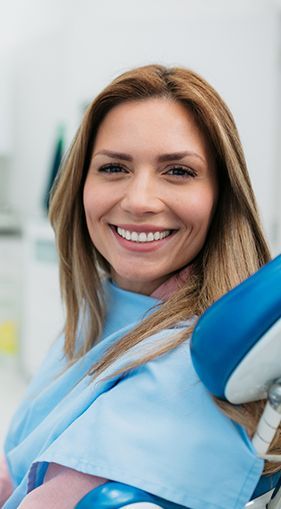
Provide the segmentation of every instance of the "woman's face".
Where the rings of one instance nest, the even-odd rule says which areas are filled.
[[[215,168],[211,152],[203,134],[197,126],[191,114],[179,103],[163,98],[152,98],[144,100],[122,103],[111,110],[100,125],[96,138],[84,189],[84,206],[89,233],[95,247],[111,266],[112,279],[124,289],[149,295],[173,273],[190,263],[199,252],[204,244],[217,200],[218,188]]]

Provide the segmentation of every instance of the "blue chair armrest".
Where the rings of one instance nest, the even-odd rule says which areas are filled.
[[[154,504],[163,509],[189,509],[184,506],[173,503],[159,497],[150,494],[142,490],[125,484],[112,481],[110,481],[94,489],[84,496],[82,500],[75,506],[75,509],[120,509],[126,506],[143,502]],[[251,498],[251,500],[258,498],[273,489],[279,487],[281,480],[281,471],[274,474],[262,476]]]
[[[134,487],[125,484],[112,481],[110,481],[96,488],[83,497],[83,498],[75,507],[75,509],[118,509],[131,504],[143,502],[149,502],[155,504],[164,509],[188,509],[186,507],[173,503]]]

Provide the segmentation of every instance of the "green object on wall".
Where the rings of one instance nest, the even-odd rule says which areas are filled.
[[[64,135],[65,130],[62,124],[58,129],[58,133],[56,139],[52,161],[49,173],[49,176],[47,186],[44,197],[44,210],[48,213],[50,197],[50,193],[56,178],[63,158],[64,148],[65,144]]]

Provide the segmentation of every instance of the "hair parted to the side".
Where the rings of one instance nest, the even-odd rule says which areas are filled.
[[[192,264],[192,274],[184,286],[109,350],[92,370],[95,377],[136,344],[165,328],[171,328],[179,322],[195,316],[199,316],[217,299],[269,261],[270,255],[262,230],[253,193],[238,133],[231,113],[219,95],[202,77],[188,69],[176,67],[169,68],[159,65],[148,65],[131,70],[119,76],[99,94],[86,111],[83,120],[59,174],[52,193],[50,209],[50,220],[55,231],[59,257],[61,290],[66,309],[65,338],[65,354],[71,363],[86,353],[97,341],[102,331],[106,310],[102,288],[101,271],[109,272],[108,264],[93,246],[88,232],[83,205],[83,189],[92,153],[96,135],[100,125],[108,112],[120,103],[131,101],[140,101],[158,97],[178,102],[193,114],[194,120],[202,130],[213,152],[219,183],[219,199],[205,245]],[[257,402],[234,408],[224,402],[224,411],[247,427],[250,432],[254,427],[263,405]],[[186,340],[191,331],[190,329],[180,333],[176,331],[166,343],[153,352],[146,352],[125,368],[131,369],[172,349]],[[78,322],[83,313],[87,313],[87,331],[83,347],[77,352],[76,341]],[[278,469],[276,465],[266,467],[269,472]],[[281,437],[278,436],[275,445],[280,448]]]

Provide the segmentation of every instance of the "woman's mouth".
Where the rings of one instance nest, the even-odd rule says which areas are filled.
[[[146,227],[136,226],[135,228],[133,224],[129,230],[129,225],[125,227],[111,224],[110,227],[115,237],[124,248],[131,251],[142,252],[150,252],[159,249],[163,245],[165,245],[178,230],[174,229],[168,229],[160,228],[158,231],[157,227],[151,226]]]
[[[150,232],[140,232],[132,231],[119,227],[115,227],[116,231],[120,237],[121,237],[129,241],[140,243],[151,242],[164,239],[165,238],[169,236],[175,230],[165,230]]]

